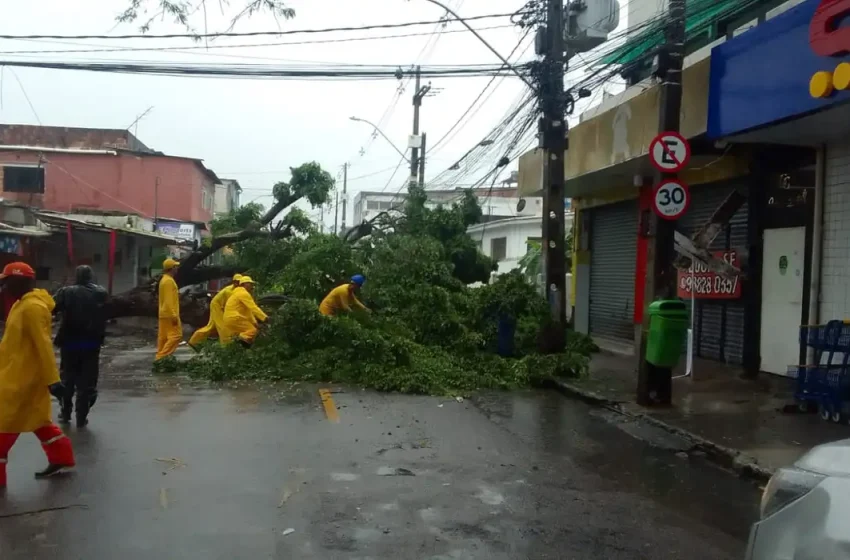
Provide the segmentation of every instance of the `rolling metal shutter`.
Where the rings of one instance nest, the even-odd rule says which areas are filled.
[[[696,299],[695,330],[695,354],[699,357],[737,364],[743,363],[744,317],[744,303],[743,298],[736,300],[726,300]],[[694,232],[706,222],[717,208],[735,188],[743,194],[747,193],[746,183],[735,182],[716,185],[691,187],[691,204],[686,214],[677,222],[677,229],[687,237],[691,237]],[[717,251],[728,249],[737,249],[740,256],[748,249],[747,225],[748,219],[748,209],[746,203],[733,217],[727,228],[716,237],[710,249]]]
[[[633,200],[590,209],[590,243],[591,247],[590,294],[590,331],[592,335],[598,335],[634,341],[634,296],[636,253],[638,229],[638,203]]]

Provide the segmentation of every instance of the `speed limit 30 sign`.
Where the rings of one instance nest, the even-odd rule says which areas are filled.
[[[654,167],[663,173],[677,173],[685,168],[690,158],[690,147],[686,139],[680,133],[669,131],[660,134],[654,138],[650,144],[649,151],[650,158]]]
[[[653,208],[655,212],[660,218],[668,220],[676,220],[682,216],[686,211],[690,203],[690,194],[687,185],[680,181],[674,180],[667,180],[658,185],[654,191],[653,202]]]

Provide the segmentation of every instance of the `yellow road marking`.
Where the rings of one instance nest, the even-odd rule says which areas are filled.
[[[169,502],[168,504],[168,502],[167,489],[161,487],[160,492],[160,504],[163,510],[164,509],[168,509]]]
[[[322,402],[328,421],[335,423],[339,423],[339,416],[337,408],[329,390],[325,389],[320,389],[319,392]]]

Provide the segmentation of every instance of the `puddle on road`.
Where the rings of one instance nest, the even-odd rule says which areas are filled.
[[[654,429],[610,411],[604,411],[564,397],[556,392],[521,392],[480,395],[474,399],[476,406],[493,421],[521,437],[541,456],[559,456],[606,480],[616,491],[634,493],[677,511],[681,515],[717,528],[738,539],[746,540],[751,525],[757,518],[760,493],[756,485],[703,460],[675,454],[676,450],[687,449],[691,446],[666,433],[662,435]]]

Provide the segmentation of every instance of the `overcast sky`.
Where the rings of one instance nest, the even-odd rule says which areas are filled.
[[[219,176],[237,179],[244,189],[243,202],[254,200],[268,205],[273,182],[288,179],[288,167],[315,160],[336,177],[345,161],[350,163],[349,202],[359,190],[399,191],[407,177],[404,167],[390,180],[400,157],[383,138],[372,139],[370,126],[348,120],[351,115],[375,122],[398,147],[405,149],[412,125],[411,85],[398,97],[398,81],[292,81],[159,77],[18,68],[13,70],[3,71],[1,122],[64,126],[126,128],[149,107],[154,108],[132,129],[146,145],[170,154],[202,158]],[[218,38],[212,45],[237,45],[417,33],[422,36],[355,42],[160,52],[7,54],[13,51],[113,48],[118,47],[198,47],[192,40],[78,40],[74,41],[0,40],[0,58],[11,60],[123,60],[168,62],[277,64],[318,63],[421,65],[496,63],[500,61],[470,33],[431,34],[436,25],[365,32],[254,38]],[[14,0],[14,10],[5,5],[0,30],[15,34],[124,34],[137,32],[138,24],[116,24],[115,16],[126,4],[125,0]],[[284,30],[437,20],[444,12],[424,0],[291,0],[297,17],[281,24]],[[435,177],[476,144],[499,121],[527,87],[512,76],[502,81],[476,114],[427,161],[427,177]],[[481,92],[489,78],[437,78],[431,83],[437,95],[426,98],[421,111],[421,126],[432,142],[443,135]],[[522,7],[524,0],[445,0],[463,16],[512,12]],[[505,56],[519,42],[523,31],[514,27],[480,31]],[[262,14],[240,22],[235,31],[273,30],[277,25],[270,15]],[[211,0],[208,21],[209,31],[224,31],[234,10],[222,16],[216,0]],[[167,20],[154,22],[151,34],[186,31]],[[472,22],[476,28],[509,25],[508,18]],[[489,170],[484,167],[464,181],[472,182]],[[192,24],[202,30],[204,17],[197,15]],[[524,60],[533,58],[533,48],[527,49]]]

